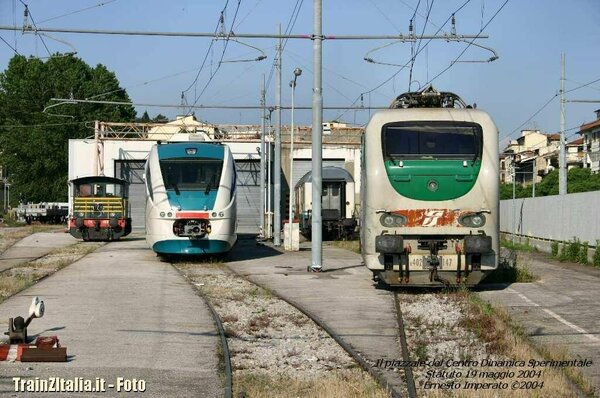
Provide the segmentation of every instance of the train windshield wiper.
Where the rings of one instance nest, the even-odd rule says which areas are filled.
[[[211,189],[215,179],[215,175],[213,175],[207,185],[205,191],[205,195],[208,195]]]
[[[180,192],[176,183],[172,182],[168,185],[170,185],[170,189],[171,188],[175,191],[176,195],[180,195]]]

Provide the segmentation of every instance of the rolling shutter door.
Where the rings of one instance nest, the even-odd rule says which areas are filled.
[[[236,160],[237,181],[236,185],[237,197],[237,201],[238,233],[258,234],[260,231],[260,220],[261,216],[260,211],[260,160]]]
[[[130,183],[129,188],[130,215],[132,219],[132,228],[137,231],[145,229],[145,217],[146,189],[143,179],[145,160],[140,161],[136,160],[132,161],[128,160],[127,161],[117,160],[115,166],[115,171],[116,177],[126,180]]]

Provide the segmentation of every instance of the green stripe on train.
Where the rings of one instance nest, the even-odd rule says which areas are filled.
[[[404,160],[401,168],[399,160],[389,160],[385,161],[386,172],[389,180],[396,191],[403,196],[412,199],[428,201],[436,201],[456,199],[468,193],[476,183],[481,166],[481,160],[466,160],[466,167],[463,160],[452,159],[454,160]],[[436,183],[438,187],[434,190]]]

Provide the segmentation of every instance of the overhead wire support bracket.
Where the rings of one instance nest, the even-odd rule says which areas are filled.
[[[261,49],[257,47],[240,41],[234,38],[218,38],[215,40],[223,40],[223,39],[240,44],[240,45],[248,47],[261,53],[258,57],[246,59],[228,60],[224,60],[220,62],[223,63],[232,63],[261,61],[266,59],[268,58],[265,52]]]
[[[434,36],[429,38],[443,39],[448,42],[468,42],[472,45],[492,52],[493,55],[489,58],[485,60],[461,61],[454,61],[452,64],[460,62],[467,63],[476,63],[492,62],[498,59],[499,57],[498,53],[492,48],[471,42],[471,41],[467,35],[457,35],[454,28],[450,34],[446,33],[440,36]],[[393,45],[409,42],[414,42],[420,39],[413,34],[410,34],[406,37],[402,36],[400,40],[380,46],[368,51],[363,58],[364,61],[371,63],[390,66],[405,68],[407,67],[408,63],[400,64],[378,61],[369,55],[371,54]],[[476,38],[484,38],[484,36],[480,36]],[[420,36],[425,38],[427,36]]]

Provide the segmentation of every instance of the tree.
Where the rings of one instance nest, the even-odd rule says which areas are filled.
[[[169,122],[169,118],[159,113],[159,114],[151,120],[156,123],[165,123]]]
[[[56,104],[51,98],[88,98],[106,93],[101,99],[116,101],[130,101],[126,91],[120,87],[116,75],[101,64],[91,67],[76,56],[56,54],[46,61],[17,55],[11,59],[6,70],[0,74],[0,164],[5,165],[11,171],[12,197],[34,202],[45,201],[65,201],[67,197],[68,153],[68,140],[82,138],[91,135],[90,123],[94,120],[133,121],[135,117],[135,109],[130,105],[66,104],[49,108],[47,113],[42,112],[46,107]]]
[[[141,118],[136,118],[136,121],[142,123],[149,123],[152,121],[147,111],[144,111],[144,112]]]
[[[593,174],[589,168],[573,168],[568,171],[567,180],[567,193],[573,193],[600,190],[600,173]],[[536,196],[559,195],[559,170],[554,170],[543,178],[541,182],[536,185]],[[517,184],[516,189],[516,198],[532,197],[532,185],[525,187]],[[512,199],[512,184],[500,184],[500,199]]]

